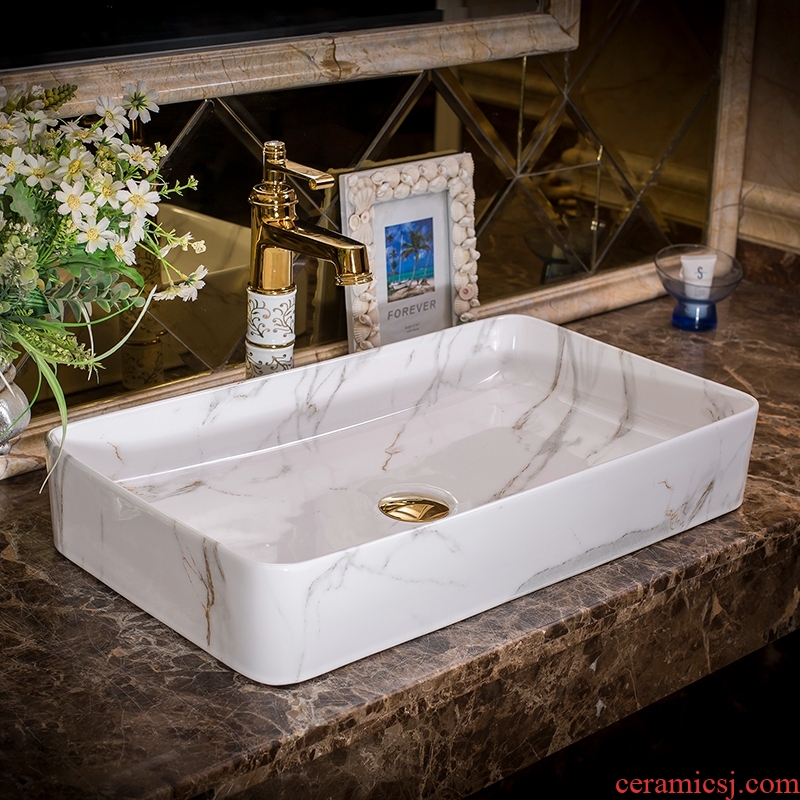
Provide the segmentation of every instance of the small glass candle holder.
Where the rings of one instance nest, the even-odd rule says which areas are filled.
[[[717,325],[716,304],[730,295],[743,278],[742,268],[736,259],[725,253],[706,246],[681,244],[664,248],[655,255],[655,263],[658,275],[665,289],[676,301],[671,320],[672,325],[683,330],[698,331],[713,330]]]

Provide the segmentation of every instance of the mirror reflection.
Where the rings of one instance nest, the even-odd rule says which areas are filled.
[[[290,144],[293,160],[329,171],[352,169],[391,159],[408,159],[434,153],[469,150],[474,158],[481,300],[484,304],[642,261],[672,242],[702,242],[706,221],[714,141],[723,0],[694,5],[680,0],[604,3],[582,0],[581,43],[575,52],[478,64],[411,75],[162,106],[145,131],[151,140],[169,145],[171,153],[163,172],[171,179],[197,177],[199,189],[160,209],[161,222],[207,240],[203,256],[187,251],[185,272],[202,263],[210,270],[196,303],[171,300],[154,307],[132,341],[107,362],[98,379],[87,382],[85,373],[59,375],[72,405],[240,364],[244,358],[245,293],[249,267],[249,192],[261,176],[261,142],[278,138]],[[297,349],[345,340],[344,294],[333,286],[330,271],[309,258],[295,266],[298,289]],[[340,230],[338,198],[296,184],[301,218]],[[22,367],[16,381],[32,395],[33,370]],[[125,319],[108,322],[107,340],[116,341]],[[54,410],[43,396],[34,413]]]

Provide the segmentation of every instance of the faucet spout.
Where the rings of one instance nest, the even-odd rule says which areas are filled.
[[[296,193],[287,180],[288,176],[306,180],[312,189],[333,186],[333,176],[287,160],[284,142],[271,141],[265,143],[263,149],[263,181],[254,187],[249,198],[252,209],[250,281],[248,287],[248,312],[246,342],[246,372],[249,377],[291,368],[293,364],[295,301],[296,293],[292,266],[295,253],[332,262],[335,268],[337,285],[346,286],[368,283],[372,280],[366,246],[362,243],[321,227],[299,221],[295,211]]]
[[[335,269],[335,283],[341,287],[367,283],[372,280],[366,247],[363,243],[317,226],[294,219],[291,226],[283,226],[276,221],[266,220],[259,228],[258,241],[254,254],[251,286],[270,284],[269,289],[283,288],[274,285],[271,265],[276,254],[268,252],[271,248],[333,262]],[[263,265],[269,265],[268,269],[263,269]]]

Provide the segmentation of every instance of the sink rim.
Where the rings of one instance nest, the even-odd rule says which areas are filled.
[[[732,465],[723,476],[733,487],[723,496],[705,500],[702,489],[716,462],[701,451],[697,455],[697,480],[689,480],[682,453],[698,430],[689,430],[647,447],[544,484],[455,513],[434,523],[397,523],[398,530],[390,535],[295,562],[258,562],[155,509],[78,459],[73,452],[80,437],[67,437],[64,460],[51,481],[57,549],[213,655],[254,680],[279,685],[303,680],[477,613],[672,534],[736,507],[741,499],[758,403],[745,393],[636,356],[632,362],[660,374],[676,375],[699,390],[720,389],[725,397],[739,398],[740,411],[702,426],[703,441],[721,441],[719,460]],[[152,585],[161,579],[144,572],[149,567],[128,539],[136,521],[106,519],[103,537],[92,531],[91,510],[77,508],[62,491],[66,473],[96,494],[109,519],[119,501],[161,532],[147,531],[145,537],[153,549],[163,548],[172,560],[167,578],[184,582],[156,603],[118,565],[127,557]],[[616,483],[642,460],[649,471],[664,469],[670,482],[693,484],[683,499],[690,507],[670,506],[668,489],[654,485],[638,486],[636,494],[648,494],[649,501],[632,516],[626,541],[620,545],[620,533],[609,520],[623,504],[636,505]],[[306,376],[339,370],[346,364],[382,364],[382,359],[364,359],[365,353],[300,368],[289,373],[209,390],[192,396],[199,405],[242,391],[257,398],[264,384],[299,385]],[[477,341],[483,332],[480,322],[381,348],[393,357],[462,335]],[[106,548],[106,560],[61,523],[64,514],[81,521],[83,528]],[[576,489],[602,519],[585,532],[574,502]],[[540,569],[528,569],[525,560],[536,542],[556,560]],[[510,322],[532,332],[553,333],[555,326],[525,316]],[[625,352],[560,328],[562,335],[611,355]],[[579,530],[576,540],[551,541],[545,534],[547,525]],[[351,631],[353,614],[368,618],[366,641]],[[417,570],[416,590],[428,598],[424,603],[405,584],[409,570]],[[77,423],[86,431],[107,427],[108,418]],[[511,570],[490,545],[515,553]],[[609,528],[616,537],[592,546],[591,535],[604,535]],[[488,569],[492,572],[474,585],[473,570]],[[451,570],[452,580],[438,580],[435,569]],[[486,321],[487,327],[503,325],[508,316]],[[286,639],[273,640],[270,628],[284,631]],[[58,434],[47,437],[50,449],[58,447]],[[739,436],[733,456],[725,450],[734,448],[729,432]],[[495,532],[495,542],[486,542],[486,526]],[[602,492],[594,485],[606,482],[611,490]],[[131,408],[117,414],[145,413]],[[280,657],[266,651],[283,648]],[[676,525],[668,514],[682,517]],[[591,472],[593,485],[584,485]],[[257,600],[260,613],[252,611]]]

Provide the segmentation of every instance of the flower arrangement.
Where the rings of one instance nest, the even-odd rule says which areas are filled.
[[[194,178],[168,185],[158,171],[168,149],[157,143],[151,150],[140,145],[140,129],[158,109],[157,98],[142,82],[126,86],[121,101],[101,96],[96,102],[96,117],[65,120],[55,117],[56,110],[75,95],[77,86],[65,85],[46,90],[37,86],[9,91],[0,85],[0,365],[11,362],[26,352],[39,369],[38,395],[43,379],[50,385],[65,422],[67,405],[56,374],[61,364],[95,371],[113,350],[99,355],[78,340],[76,332],[101,320],[92,318],[93,307],[108,317],[135,307],[142,317],[150,300],[194,299],[207,271],[202,266],[188,276],[175,269],[166,258],[174,247],[204,251],[204,243],[162,228],[156,220],[159,201],[197,187]],[[147,251],[160,261],[167,277],[167,287],[144,296],[144,282],[136,268],[137,252]]]

